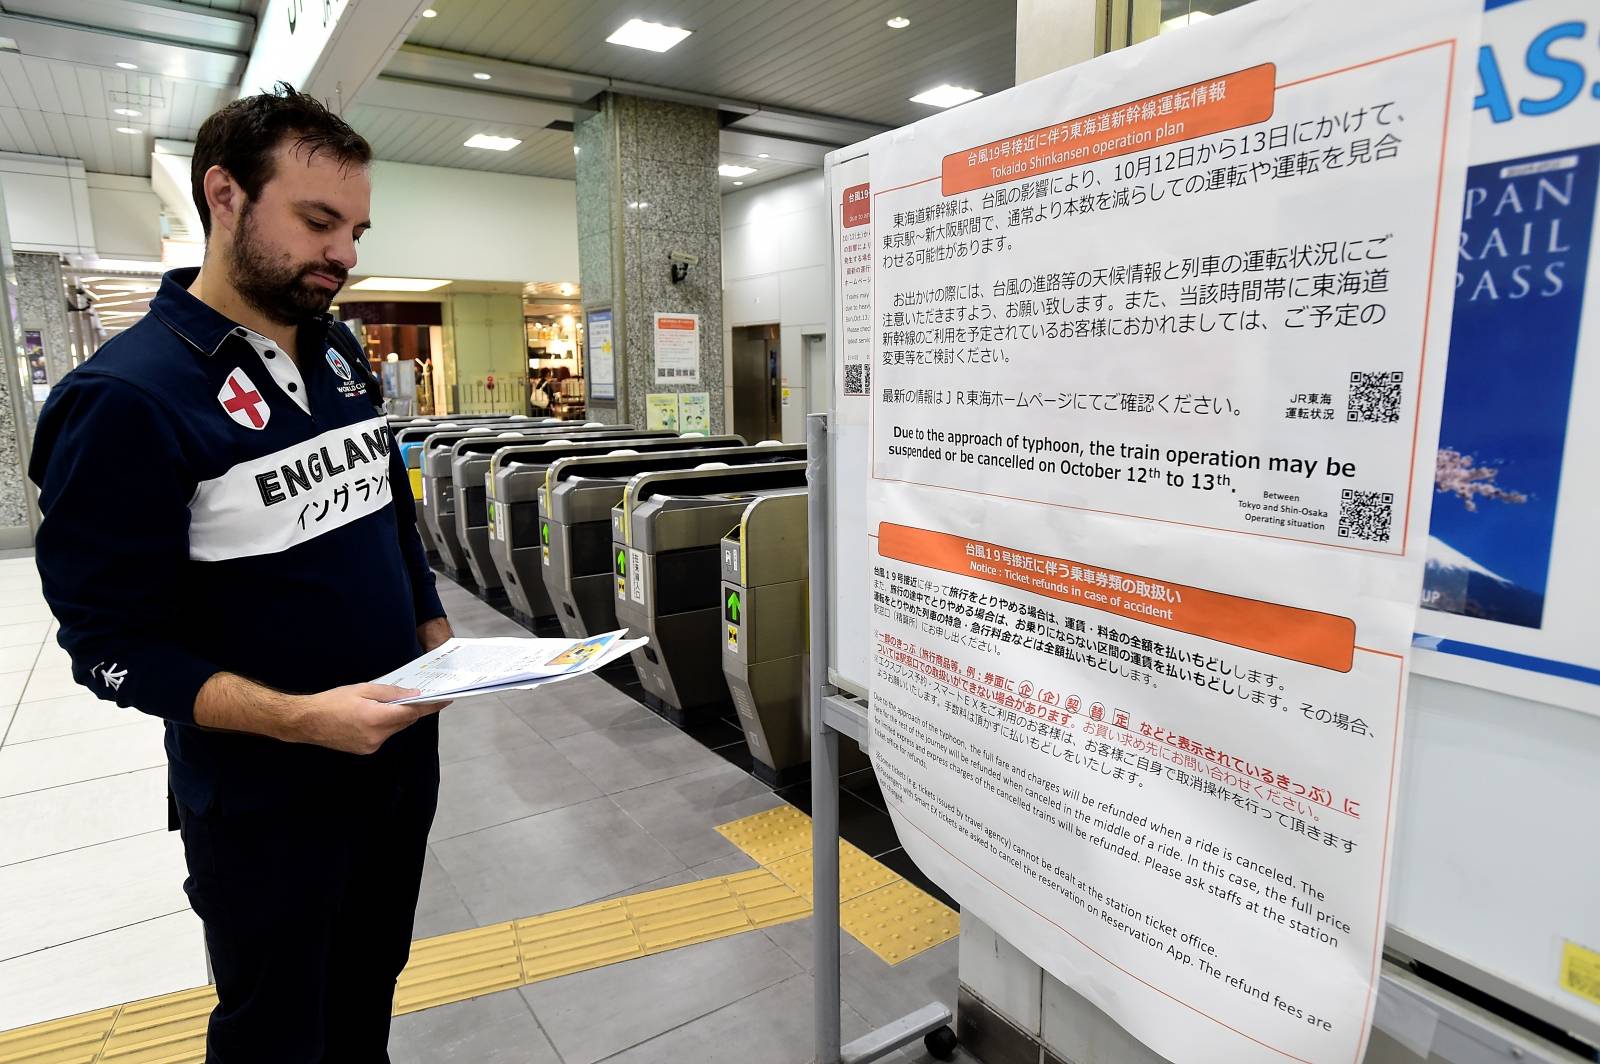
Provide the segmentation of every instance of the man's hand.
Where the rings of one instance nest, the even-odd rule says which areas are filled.
[[[439,617],[426,622],[417,627],[417,637],[425,653],[436,648],[452,638],[453,634],[449,621],[444,617]]]
[[[373,754],[392,734],[450,704],[446,701],[405,705],[391,705],[394,700],[415,696],[419,691],[375,684],[358,684],[311,695],[289,695],[263,686],[233,674],[217,673],[202,687],[194,707],[195,724],[205,728],[258,734],[288,742],[306,743],[357,754]]]
[[[357,684],[299,698],[297,718],[293,727],[294,740],[355,754],[375,753],[389,737],[423,717],[436,713],[448,705],[448,701],[402,705],[391,704],[396,700],[416,696],[420,691],[377,684]]]

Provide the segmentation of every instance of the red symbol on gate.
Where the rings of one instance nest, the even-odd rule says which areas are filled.
[[[242,426],[255,430],[264,429],[270,417],[270,409],[259,392],[242,369],[235,369],[230,373],[218,395],[219,402],[230,418]]]

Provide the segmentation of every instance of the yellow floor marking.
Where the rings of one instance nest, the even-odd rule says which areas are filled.
[[[400,1015],[802,918],[812,913],[811,818],[787,805],[716,828],[763,867],[523,919],[416,941],[396,988],[395,1013]],[[206,986],[0,1033],[0,1064],[203,1064],[206,1020],[215,1004],[214,988]],[[953,911],[849,843],[841,843],[841,925],[887,963],[896,964],[957,935],[959,920]]]
[[[840,841],[841,926],[887,963],[895,964],[955,937],[959,932],[959,914],[851,844]],[[743,850],[797,894],[809,910],[812,897],[811,819],[794,807],[787,805],[717,827],[720,834]]]
[[[517,942],[512,923],[508,922],[413,942],[409,961],[398,982],[395,998],[395,1014],[399,1015],[521,985],[523,980]]]
[[[896,964],[957,936],[959,932],[959,914],[908,881],[901,880],[840,904],[840,925],[887,963]]]

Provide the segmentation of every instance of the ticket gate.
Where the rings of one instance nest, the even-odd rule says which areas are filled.
[[[420,466],[421,446],[428,435],[440,431],[473,429],[487,432],[490,426],[504,421],[507,428],[556,422],[553,418],[534,419],[519,415],[511,418],[504,418],[492,415],[465,415],[448,417],[389,418],[389,422],[409,478],[417,528],[426,551],[436,555],[437,549],[433,536],[424,518],[423,485]]]
[[[754,773],[772,786],[783,785],[808,772],[810,729],[807,658],[808,630],[808,567],[807,495],[800,494],[758,496],[746,506],[736,526],[721,540],[721,630],[722,668],[752,756]]]
[[[466,556],[456,532],[453,481],[451,476],[452,448],[458,442],[468,439],[498,439],[508,443],[583,435],[619,428],[598,423],[555,422],[521,429],[511,429],[496,425],[478,428],[434,433],[427,437],[421,449],[420,466],[422,475],[424,520],[432,534],[442,567],[454,578],[463,583],[471,583]]]
[[[617,455],[562,459],[549,469],[539,503],[539,529],[543,581],[565,635],[573,639],[617,629],[615,586],[616,566],[612,549],[611,511],[622,499],[632,477],[642,473],[671,469],[683,469],[711,461],[734,467],[804,459],[805,445],[764,442],[748,447],[711,449],[697,454]],[[520,542],[514,529],[513,542]]]
[[[469,570],[482,595],[505,594],[499,570],[490,554],[489,543],[495,516],[486,481],[496,455],[508,452],[526,453],[548,449],[549,454],[564,453],[563,448],[579,441],[624,441],[645,438],[675,438],[675,434],[665,430],[637,430],[627,426],[608,426],[607,429],[568,435],[559,432],[549,439],[506,443],[495,437],[459,441],[451,447],[451,485],[455,502],[454,519],[456,535],[463,548]]]
[[[721,540],[755,498],[806,492],[806,462],[782,462],[765,465],[652,472],[634,476],[612,516],[617,622],[650,641],[634,653],[634,661],[647,698],[668,720],[680,725],[730,701],[720,661],[723,638],[720,566]]]
[[[495,453],[486,483],[489,495],[489,553],[518,619],[550,618],[556,614],[543,574],[550,548],[541,541],[547,530],[539,518],[540,501],[550,468],[558,461],[574,457],[664,453],[675,454],[708,449],[743,448],[742,436],[682,437],[643,432],[638,438],[590,442],[585,440],[550,448],[509,448]],[[599,563],[603,576],[608,569],[609,512],[602,526],[606,530]]]

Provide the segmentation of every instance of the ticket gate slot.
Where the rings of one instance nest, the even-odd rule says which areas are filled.
[[[539,502],[551,465],[562,459],[585,456],[610,456],[621,450],[644,454],[670,453],[744,446],[742,436],[680,437],[671,433],[653,431],[602,441],[579,440],[567,444],[511,448],[496,452],[485,480],[490,521],[488,542],[489,554],[515,612],[528,620],[553,617],[556,613],[543,576],[547,546],[542,540],[546,532],[540,521]],[[610,542],[608,533],[601,554]]]
[[[618,427],[591,423],[554,423],[521,430],[490,426],[430,434],[423,444],[420,463],[424,486],[424,518],[433,536],[442,566],[452,578],[469,585],[472,581],[465,552],[456,533],[454,488],[451,475],[452,449],[457,442],[468,439],[499,439],[508,443],[583,435]]]
[[[720,556],[723,537],[757,497],[805,493],[805,462],[787,462],[751,467],[711,468],[640,474],[632,480],[612,515],[617,620],[634,634],[648,637],[649,643],[633,653],[635,664],[647,697],[670,721],[682,724],[731,701],[720,666],[724,635]]]
[[[786,494],[760,497],[748,503],[737,526],[721,542],[722,669],[752,756],[754,773],[770,785],[781,787],[808,772],[810,724],[806,660],[808,635],[808,542],[805,495]]]
[[[697,454],[678,452],[662,455],[611,456],[563,459],[550,468],[540,499],[539,535],[542,573],[546,588],[565,635],[577,639],[618,628],[611,513],[622,499],[630,480],[638,474],[715,462],[731,466],[760,465],[805,459],[804,444],[761,443],[748,447],[711,449]]]
[[[453,515],[456,537],[462,546],[469,571],[481,594],[498,597],[504,594],[500,573],[489,553],[492,499],[487,489],[486,478],[496,454],[513,449],[525,450],[530,446],[559,447],[576,439],[626,440],[640,436],[663,437],[673,435],[663,430],[640,431],[627,426],[609,426],[605,429],[580,434],[571,438],[559,432],[529,445],[514,443],[507,445],[496,437],[458,442],[451,447],[451,485],[456,504]]]

